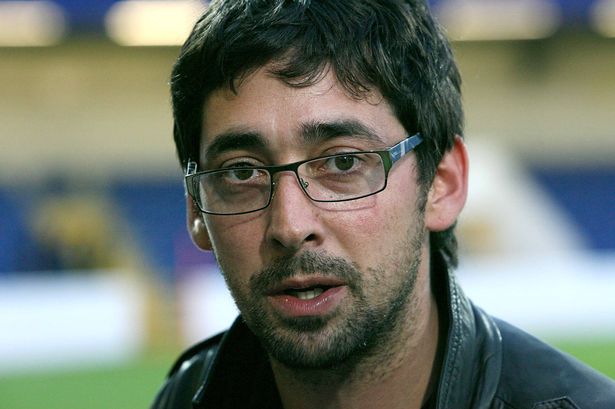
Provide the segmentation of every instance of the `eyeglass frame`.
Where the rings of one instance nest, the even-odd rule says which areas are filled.
[[[273,175],[280,172],[292,171],[295,175],[302,190],[311,201],[318,202],[342,202],[356,200],[379,193],[386,189],[387,185],[389,172],[395,163],[407,154],[411,152],[425,140],[419,132],[408,137],[396,144],[384,150],[358,151],[354,151],[316,157],[282,165],[272,165],[241,167],[235,168],[231,167],[208,170],[197,172],[197,163],[189,159],[184,178],[184,185],[186,194],[190,196],[198,208],[202,213],[221,216],[231,216],[251,213],[265,209],[270,205],[275,192],[276,182]],[[303,164],[311,161],[358,154],[378,154],[381,158],[384,169],[384,185],[378,190],[361,196],[345,199],[325,200],[315,199],[307,192],[305,183],[302,179],[298,172],[298,168]],[[191,188],[190,180],[197,180],[197,176],[228,170],[242,170],[244,169],[259,169],[264,170],[269,174],[270,182],[269,197],[265,205],[259,208],[243,212],[231,213],[219,213],[203,210],[199,202],[195,197],[198,192],[198,188]]]

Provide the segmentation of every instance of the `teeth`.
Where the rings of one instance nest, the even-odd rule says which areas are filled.
[[[289,294],[302,300],[309,300],[314,298],[318,296],[324,292],[325,291],[321,288],[317,287],[312,289],[306,290],[293,290],[289,291]]]

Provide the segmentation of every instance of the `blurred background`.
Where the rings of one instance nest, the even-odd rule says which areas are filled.
[[[0,409],[36,408],[147,408],[179,350],[228,326],[236,312],[211,255],[195,250],[186,232],[182,174],[175,158],[168,88],[170,68],[192,24],[208,4],[197,1],[56,0],[52,1],[0,1]],[[464,100],[467,119],[466,136],[471,158],[470,198],[458,228],[463,253],[459,276],[468,294],[488,311],[546,339],[615,379],[615,0],[436,0],[429,2],[451,38],[464,80]]]

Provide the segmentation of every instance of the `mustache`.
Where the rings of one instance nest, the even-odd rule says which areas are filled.
[[[284,256],[279,258],[252,276],[249,283],[251,290],[257,293],[266,293],[284,280],[303,274],[319,274],[324,276],[336,278],[346,283],[351,290],[361,287],[362,275],[355,265],[341,257],[331,256],[322,253],[310,251],[306,251],[298,255]]]

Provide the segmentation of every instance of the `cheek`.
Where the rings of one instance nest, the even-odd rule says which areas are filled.
[[[417,190],[402,186],[392,182],[383,193],[369,198],[371,202],[369,205],[355,211],[341,212],[333,221],[338,232],[345,232],[346,249],[354,254],[361,251],[360,257],[376,254],[385,255],[402,242],[406,241],[410,233],[419,227],[420,221],[416,206],[417,196]]]
[[[259,259],[262,231],[255,220],[242,223],[238,223],[222,219],[224,220],[208,220],[207,227],[211,240],[214,252],[218,262],[224,272],[247,277],[255,269],[259,266]]]
[[[374,204],[358,210],[339,213],[330,219],[330,230],[352,260],[363,266],[368,266],[372,264],[370,260],[386,251],[390,251],[392,242],[399,240],[407,231],[408,209],[404,209],[405,215],[399,214],[402,209],[395,206],[383,206],[380,200],[374,200]]]

